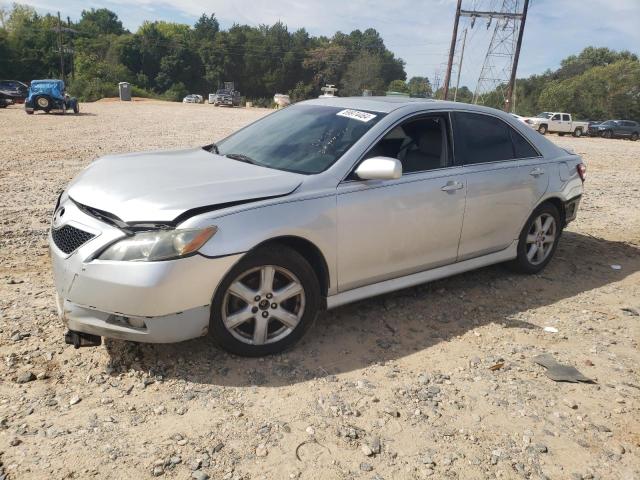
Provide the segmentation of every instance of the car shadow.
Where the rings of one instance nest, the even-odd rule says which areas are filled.
[[[81,111],[77,114],[69,111],[65,114],[60,113],[62,112],[51,112],[47,113],[43,111],[37,111],[35,112],[34,112],[33,116],[53,116],[78,117],[85,116],[89,117],[98,116],[94,113],[84,112]]]
[[[233,386],[263,385],[276,387],[360,369],[376,363],[397,359],[432,347],[483,325],[494,323],[517,329],[538,329],[536,325],[518,319],[519,314],[563,300],[618,281],[640,270],[640,247],[626,243],[610,241],[584,234],[564,232],[554,259],[542,273],[530,276],[514,274],[500,264],[344,306],[321,314],[314,326],[294,348],[282,354],[260,359],[237,357],[226,353],[206,338],[168,345],[140,344],[109,340],[105,343],[115,374],[131,369],[160,376],[165,379],[179,379],[206,385]],[[621,270],[614,270],[610,265],[621,265]]]

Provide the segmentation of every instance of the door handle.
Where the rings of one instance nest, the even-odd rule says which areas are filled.
[[[456,181],[449,181],[445,186],[441,187],[441,190],[445,192],[451,192],[462,189],[464,187],[463,183]]]
[[[532,176],[537,177],[542,175],[545,173],[543,169],[537,167],[532,170],[531,170],[529,174]]]

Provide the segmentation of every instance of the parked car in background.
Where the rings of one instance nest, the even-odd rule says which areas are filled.
[[[220,89],[213,95],[213,106],[240,106],[241,100],[241,96],[239,91],[227,89]]]
[[[598,135],[604,138],[628,138],[633,141],[639,140],[640,132],[640,125],[638,122],[626,120],[608,120],[601,123],[597,126]]]
[[[588,132],[588,122],[574,121],[571,114],[560,112],[543,112],[534,117],[530,117],[526,123],[543,135],[547,133],[557,133],[561,136],[569,133],[576,137],[579,137]]]
[[[0,108],[5,108],[10,105],[15,104],[23,104],[28,94],[29,87],[24,83],[14,80],[0,80]]]
[[[25,101],[25,110],[27,114],[33,114],[36,110],[41,110],[47,113],[54,111],[64,114],[69,110],[73,110],[75,114],[79,113],[79,101],[74,97],[69,96],[66,92],[64,81],[53,79],[45,79],[43,80],[33,80],[30,85],[27,97]]]
[[[312,324],[319,311],[500,262],[508,262],[521,273],[539,273],[551,260],[565,226],[576,218],[586,171],[580,156],[559,147],[504,112],[477,105],[395,97],[331,97],[301,102],[266,116],[215,144],[191,149],[106,156],[91,163],[67,187],[55,205],[49,239],[60,317],[69,329],[66,341],[75,345],[99,344],[102,336],[139,342],[176,342],[210,334],[223,348],[240,355],[256,356],[279,352],[296,342]]]
[[[191,94],[184,97],[183,102],[184,103],[203,103],[203,98],[201,95],[195,94]]]
[[[593,121],[588,121],[588,135],[592,137],[597,136],[599,136],[598,130],[598,126],[602,123],[602,120],[591,120]]]

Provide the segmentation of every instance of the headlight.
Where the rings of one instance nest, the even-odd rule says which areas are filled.
[[[158,261],[183,257],[196,252],[217,232],[217,227],[212,226],[201,229],[189,229],[161,230],[141,232],[121,240],[108,247],[98,258],[102,260],[133,261]]]

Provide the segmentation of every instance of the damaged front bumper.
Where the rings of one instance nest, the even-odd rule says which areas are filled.
[[[59,248],[50,231],[49,238],[52,267],[57,295],[57,306],[60,319],[72,331],[130,341],[157,343],[169,343],[182,341],[206,335],[208,330],[211,302],[216,289],[226,274],[241,256],[240,254],[216,258],[209,258],[199,255],[173,260],[152,262],[108,261],[95,259],[96,252],[102,251],[106,246],[124,235],[122,231],[95,218],[82,211],[71,201],[65,201],[58,210],[64,214],[54,222],[53,229],[57,230],[67,226],[90,233],[92,237],[71,253],[66,253]]]
[[[59,317],[71,332],[80,332],[101,337],[148,343],[173,343],[191,339],[206,335],[208,331],[209,317],[209,306],[202,306],[178,313],[154,317],[129,316],[105,312],[76,304],[67,300],[62,300],[58,298]]]

